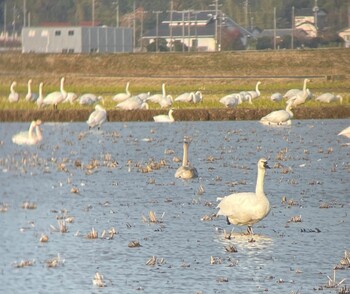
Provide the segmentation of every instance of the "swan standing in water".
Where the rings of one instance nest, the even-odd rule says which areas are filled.
[[[346,136],[344,137],[350,138],[350,126],[344,129],[340,132],[339,131],[338,135]]]
[[[28,90],[26,95],[25,98],[26,101],[36,101],[38,98],[38,94],[32,92],[32,79],[29,79],[28,82],[27,86]]]
[[[117,102],[121,102],[126,100],[127,99],[131,97],[131,92],[129,90],[129,86],[130,82],[127,82],[125,90],[125,93],[119,93],[115,95],[112,99],[113,99],[113,101]]]
[[[12,142],[19,145],[34,145],[42,141],[42,134],[40,128],[41,122],[42,124],[41,120],[31,121],[31,123],[28,131],[23,131],[17,134],[12,137]],[[35,134],[34,132],[35,129]]]
[[[65,77],[62,77],[60,81],[60,91],[57,91],[50,93],[44,98],[43,103],[45,105],[53,105],[54,109],[57,109],[58,104],[62,102],[66,99],[68,94],[67,93],[64,88]]]
[[[90,93],[88,93],[81,95],[79,98],[79,104],[82,105],[91,105],[95,103],[101,101],[103,105],[104,103],[104,101],[102,96],[98,96],[94,94]]]
[[[98,103],[95,107],[95,111],[92,112],[89,117],[87,123],[89,125],[89,129],[93,128],[97,126],[98,129],[100,129],[102,125],[107,119],[107,113],[105,109],[101,106]]]
[[[232,194],[223,198],[218,198],[220,202],[217,207],[219,210],[217,215],[222,215],[226,217],[228,224],[231,224],[243,226],[247,226],[247,234],[253,234],[252,226],[266,217],[270,211],[270,204],[264,192],[264,178],[266,169],[270,168],[267,163],[267,159],[261,158],[258,162],[258,173],[255,193],[253,192],[244,192]]]
[[[339,100],[341,105],[343,101],[343,100],[342,96],[333,94],[331,93],[326,93],[322,94],[315,99],[317,101],[327,103],[335,102]]]
[[[291,119],[293,118],[293,114],[291,110],[292,109],[292,105],[294,100],[289,100],[287,103],[286,109],[284,110],[280,110],[274,111],[268,114],[260,119],[260,123],[267,125],[290,125],[291,123]]]
[[[15,87],[17,84],[16,80],[15,82],[14,80],[11,84],[10,89],[10,93],[8,97],[9,102],[13,103],[14,102],[18,102],[19,100],[19,94],[15,91]]]
[[[182,166],[179,167],[176,172],[175,175],[176,178],[187,179],[196,178],[198,177],[198,173],[195,167],[191,167],[189,164],[188,159],[188,154],[189,142],[187,142],[185,141],[183,145],[183,157]]]
[[[133,96],[116,105],[116,107],[125,110],[130,110],[145,109],[149,109],[149,105],[137,96]]]
[[[153,117],[154,121],[157,122],[170,122],[170,123],[175,121],[175,120],[172,114],[173,114],[173,109],[170,109],[167,115],[158,115]]]

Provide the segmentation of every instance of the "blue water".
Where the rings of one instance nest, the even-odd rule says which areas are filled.
[[[255,121],[199,122],[176,122],[172,124],[158,124],[150,122],[106,123],[101,130],[88,130],[86,123],[46,123],[42,125],[44,140],[39,146],[17,146],[10,141],[13,135],[29,127],[28,123],[1,123],[0,128],[0,206],[8,208],[0,214],[1,245],[0,250],[0,293],[259,293],[267,291],[271,293],[310,293],[328,283],[328,276],[333,277],[333,268],[350,248],[350,220],[348,215],[350,206],[350,151],[349,140],[336,134],[350,124],[348,120],[294,120],[290,127],[266,127]],[[224,230],[232,231],[222,216],[205,222],[202,218],[216,214],[216,198],[236,192],[255,191],[256,163],[260,157],[266,157],[272,169],[268,170],[265,179],[265,190],[272,207],[271,213],[262,221],[254,226],[254,242],[249,242],[250,238],[238,236],[245,227],[235,227],[236,236],[230,240],[224,239]],[[174,157],[182,158],[182,143],[184,136],[192,137],[188,158],[198,171],[200,178],[187,181],[177,179],[173,176],[180,163],[173,161]],[[74,217],[74,222],[67,223],[68,233],[57,233],[58,217]],[[162,160],[167,164],[145,174],[139,170],[151,161],[158,162]],[[103,275],[106,287],[100,289],[91,282],[97,272]],[[347,278],[346,285],[350,284],[350,270],[337,271],[337,281]],[[101,238],[102,232],[113,228],[118,232],[113,239]],[[59,266],[51,268],[47,266],[47,260],[59,256]],[[94,228],[99,234],[98,240],[85,237]],[[32,266],[15,267],[22,260],[34,261]],[[24,201],[36,204],[36,209],[22,209]],[[151,266],[145,264],[153,256],[157,256],[158,264]],[[133,248],[127,247],[130,241],[140,241],[141,247]],[[148,216],[151,210],[160,222],[151,223]],[[294,200],[295,206],[280,203],[284,196],[289,200]],[[50,238],[47,243],[38,242],[43,232]],[[224,249],[229,245],[234,245],[238,252],[230,253]],[[302,222],[288,222],[293,216],[301,216]],[[324,289],[321,293],[336,293],[334,289]],[[322,203],[329,203],[329,208],[319,208]],[[211,256],[216,260],[217,264],[210,264]],[[91,163],[95,164],[94,168],[86,168]],[[72,188],[78,189],[78,193],[73,193]]]

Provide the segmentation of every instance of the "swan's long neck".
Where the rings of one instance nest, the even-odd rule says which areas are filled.
[[[260,82],[259,81],[256,85],[256,91],[259,96],[260,96],[259,86]]]
[[[60,87],[60,91],[63,97],[66,97],[67,93],[64,88],[64,83],[65,79],[63,77],[61,80]]]
[[[130,97],[129,85],[129,81],[126,85],[126,92]]]
[[[37,141],[41,141],[42,139],[42,133],[39,125],[36,125],[35,130],[37,139],[36,137],[36,139]]]
[[[264,195],[264,183],[265,169],[261,168],[258,168],[257,182],[256,185],[256,195]]]
[[[28,136],[31,140],[33,137],[34,133],[34,129],[36,125],[36,123],[34,120],[33,123],[32,121],[28,131]]]
[[[187,166],[188,164],[188,144],[186,141],[183,145],[183,159],[182,166]]]
[[[168,115],[171,120],[174,120],[173,113],[172,115],[173,111],[171,110],[170,109]]]
[[[30,79],[28,82],[28,94],[30,95],[32,93],[31,86],[32,81]]]
[[[291,110],[292,106],[292,102],[291,102],[287,104],[286,110],[289,114],[292,119],[293,115],[293,114]]]
[[[305,93],[307,93],[306,89],[307,83],[308,80],[306,79],[304,80],[303,91]]]
[[[164,82],[162,85],[162,94],[164,98],[166,95],[165,84]]]
[[[15,93],[15,89],[14,88],[16,84],[14,83],[12,83],[10,89],[10,91],[12,94]]]

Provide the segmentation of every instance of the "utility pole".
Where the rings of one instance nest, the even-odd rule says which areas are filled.
[[[136,45],[136,5],[135,0],[134,0],[133,7],[133,13],[134,11],[133,20],[133,51],[135,51]]]
[[[314,17],[314,23],[316,31],[316,38],[318,34],[318,14],[319,8],[317,4],[317,0],[315,0],[315,6],[313,7]]]
[[[294,6],[292,6],[292,26],[291,41],[291,49],[294,49],[294,38],[295,22],[295,13],[294,9],[295,10]]]
[[[26,0],[23,0],[23,27],[26,27],[26,12],[27,14],[26,7]]]
[[[158,38],[159,34],[159,14],[163,12],[161,11],[154,11],[152,12],[156,14],[156,52],[159,52],[159,42]]]
[[[96,26],[95,25],[95,0],[92,0],[92,27]]]
[[[277,25],[276,24],[276,7],[274,7],[274,50],[276,50],[276,36],[277,38],[276,33],[276,29]]]
[[[116,28],[120,27],[119,26],[119,0],[116,1],[112,3],[116,5]]]
[[[173,9],[173,0],[171,0],[170,5],[170,20],[169,24],[170,40],[170,52],[174,51],[173,50],[173,44],[172,29],[172,25]]]

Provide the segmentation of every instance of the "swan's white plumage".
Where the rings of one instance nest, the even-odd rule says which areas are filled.
[[[170,109],[167,115],[163,114],[164,115],[158,115],[153,117],[154,121],[157,122],[170,122],[170,123],[175,121],[174,117],[173,116],[173,109]]]
[[[293,102],[293,100],[289,100],[287,103],[286,109],[284,110],[279,110],[273,111],[260,119],[261,124],[271,125],[270,124],[274,125],[278,125],[291,124],[291,119],[293,118],[293,114],[291,110]]]
[[[82,105],[91,105],[97,102],[102,101],[103,104],[103,100],[104,101],[102,96],[98,96],[94,94],[90,93],[88,93],[81,95],[79,98],[79,104]]]
[[[113,96],[113,101],[117,102],[121,102],[126,100],[127,99],[131,97],[131,91],[130,93],[129,88],[130,82],[127,82],[125,90],[125,92],[121,93],[119,93]]]
[[[247,192],[235,193],[225,197],[221,200],[217,207],[219,210],[217,215],[221,215],[226,216],[228,222],[235,225],[248,226],[248,232],[252,234],[252,226],[263,219],[269,214],[270,210],[270,204],[264,192],[264,178],[266,169],[269,168],[268,164],[266,159],[262,158],[258,161],[258,172],[255,192]]]
[[[249,96],[250,94],[251,98],[251,99],[255,99],[259,97],[261,94],[260,89],[259,91],[259,86],[261,83],[259,80],[256,84],[255,90],[251,91],[246,91]]]
[[[19,95],[15,90],[15,86],[17,85],[16,81],[13,81],[11,84],[10,89],[10,93],[8,97],[9,102],[13,103],[14,102],[18,102],[19,100]]]
[[[147,102],[159,103],[160,100],[164,97],[166,97],[166,93],[165,84],[164,82],[162,85],[162,93],[160,94],[155,94],[151,95],[147,98]]]
[[[203,96],[201,91],[196,91],[194,94],[193,98],[192,96],[192,102],[196,104],[197,103],[199,103],[203,101]]]
[[[107,119],[107,113],[105,109],[101,106],[98,103],[95,107],[95,109],[90,115],[87,121],[88,126],[89,124],[89,129],[92,128],[96,127],[99,129],[100,129],[102,125]]]
[[[270,98],[271,100],[272,101],[277,102],[282,100],[283,98],[282,94],[278,92],[274,93],[273,93]]]
[[[31,123],[28,131],[24,131],[20,132],[12,137],[12,142],[19,145],[34,145],[42,141],[42,134],[40,129],[41,121],[42,120],[38,120],[36,121],[32,121]]]
[[[43,103],[43,98],[44,100],[43,93],[43,82],[40,82],[39,85],[39,91],[38,100],[37,98],[36,102],[39,109]]]
[[[160,102],[158,102],[161,108],[167,108],[171,106],[173,102],[173,99],[171,95],[165,95],[167,96],[163,96],[159,101]]]
[[[57,91],[50,93],[44,98],[43,103],[45,105],[54,105],[52,106],[56,109],[59,103],[63,102],[67,97],[67,93],[64,88],[64,85],[65,79],[63,76],[60,81],[60,91]]]
[[[307,99],[312,96],[311,92],[307,88],[307,83],[311,81],[310,80],[306,78],[305,80],[304,78],[303,89],[303,90],[298,92],[293,96],[288,99],[287,102],[291,100],[293,100],[292,107],[296,107],[306,102]]]
[[[223,97],[219,100],[219,102],[227,107],[234,107],[242,103],[242,96],[238,93],[234,93],[227,95]]]
[[[117,104],[116,107],[125,110],[130,110],[145,109],[149,109],[149,105],[137,96],[133,96],[129,98],[122,102]]]
[[[323,93],[314,100],[321,102],[328,103],[339,101],[342,104],[343,99],[341,95],[337,95],[330,93]]]
[[[193,98],[195,94],[194,92],[187,92],[183,93],[178,96],[173,100],[176,102],[192,102],[193,100]]]
[[[176,172],[175,175],[176,178],[187,179],[196,178],[198,177],[198,173],[196,168],[191,166],[189,163],[188,158],[188,153],[189,143],[185,141],[183,145],[183,157],[182,166],[179,167]]]
[[[36,101],[38,98],[38,94],[32,92],[32,79],[29,79],[27,85],[27,93],[25,97],[25,100],[28,101]]]
[[[350,126],[344,129],[340,132],[339,131],[338,135],[346,136],[344,137],[350,138]]]

